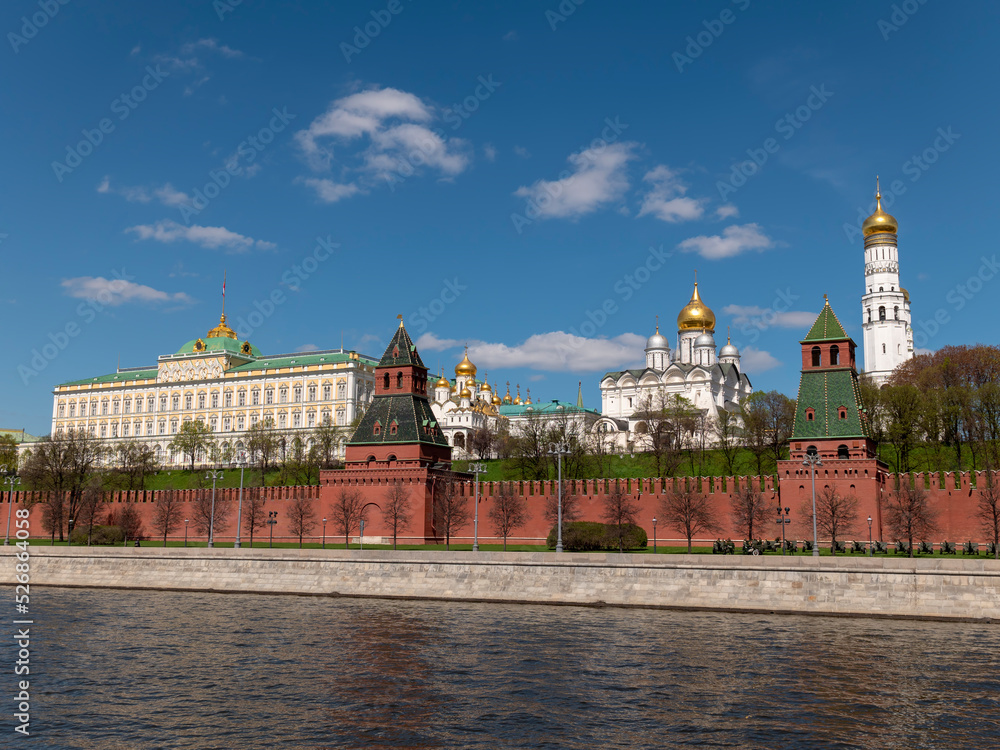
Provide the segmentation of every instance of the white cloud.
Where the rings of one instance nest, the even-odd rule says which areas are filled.
[[[169,293],[122,279],[107,279],[103,277],[82,276],[63,280],[61,284],[67,295],[76,298],[94,300],[108,306],[118,306],[129,302],[152,303],[160,303],[171,302],[189,304],[194,301],[184,292]]]
[[[164,205],[174,207],[185,204],[190,203],[190,198],[186,193],[176,190],[170,183],[166,183],[162,186],[154,189],[153,193]]]
[[[485,158],[491,162],[495,162],[497,155],[497,149],[491,144],[485,144],[483,148]]]
[[[223,227],[213,227],[196,225],[184,226],[171,220],[163,220],[151,225],[139,225],[127,228],[126,232],[135,234],[141,239],[169,243],[183,240],[211,249],[223,248],[235,252],[245,252],[255,247],[262,250],[270,250],[278,247],[273,243],[254,239],[231,231]]]
[[[718,207],[715,212],[717,218],[721,219],[736,218],[739,214],[738,208],[732,204],[725,204]]]
[[[111,185],[109,176],[105,176],[102,181],[97,187],[97,192],[104,194],[114,194],[119,195],[129,202],[149,203],[154,197],[162,204],[170,207],[174,207],[190,202],[190,198],[187,194],[177,190],[168,182],[158,187],[148,188],[144,186],[122,186],[116,187]]]
[[[313,120],[307,128],[296,133],[295,139],[312,169],[319,171],[329,170],[334,162],[334,148],[343,149],[359,141],[368,141],[359,150],[348,152],[348,159],[354,159],[354,164],[343,158],[337,159],[344,173],[357,175],[356,179],[342,180],[341,185],[331,182],[328,187],[319,182],[306,182],[322,196],[324,191],[338,200],[367,190],[378,182],[400,180],[423,170],[437,170],[443,178],[451,178],[463,172],[471,162],[470,146],[465,140],[445,137],[431,127],[438,115],[435,109],[413,94],[392,88],[373,88],[333,101],[325,113]],[[345,194],[344,185],[356,183],[353,190]]]
[[[514,153],[518,156],[525,159],[530,158],[531,155],[527,148],[522,146],[516,145],[513,148]]]
[[[239,59],[245,57],[244,53],[220,43],[215,38],[205,38],[183,44],[178,51],[177,55],[161,55],[156,59],[180,72],[194,71],[202,68],[201,53],[217,54],[228,59]]]
[[[305,344],[299,347],[294,351],[298,352],[310,352],[319,351],[319,347],[314,344]]]
[[[421,335],[414,343],[418,350],[433,351],[440,351],[449,349],[460,346],[464,343],[456,339],[443,339],[439,338],[432,332],[428,332]]]
[[[108,193],[110,190],[110,180],[109,176],[105,176],[101,182],[97,187],[97,192],[102,193]]]
[[[702,235],[685,240],[677,246],[684,252],[696,252],[706,259],[721,259],[735,256],[750,250],[755,250],[759,252],[774,246],[774,242],[764,234],[760,226],[755,223],[741,225],[733,225],[726,228],[721,235],[706,236]]]
[[[530,201],[538,218],[574,218],[591,213],[604,206],[622,199],[629,186],[626,170],[627,163],[633,158],[634,143],[614,143],[601,148],[587,149],[569,156],[568,160],[573,167],[573,171],[555,181],[539,180],[532,185],[519,187],[514,194]]]
[[[725,314],[733,316],[733,324],[738,326],[749,325],[755,325],[762,329],[770,327],[795,328],[809,328],[816,320],[818,313],[805,311],[793,311],[777,312],[770,308],[763,308],[755,306],[728,305],[722,309]]]
[[[757,349],[753,347],[747,347],[741,351],[741,370],[748,373],[760,373],[781,366],[781,362],[767,351]]]
[[[627,333],[611,338],[587,338],[560,331],[532,335],[521,344],[511,346],[501,343],[475,342],[469,345],[469,356],[481,367],[493,369],[521,367],[544,371],[600,372],[617,369],[630,364],[640,364],[643,358],[642,353],[646,338],[632,333]]]
[[[518,34],[515,30],[511,30],[504,34],[502,38],[503,41],[516,41],[518,38]]]
[[[672,223],[697,219],[703,215],[702,201],[684,196],[688,188],[679,178],[678,173],[665,165],[659,165],[644,175],[643,180],[651,184],[651,189],[643,198],[639,216],[650,214],[663,221]]]
[[[318,198],[324,202],[329,203],[334,203],[342,199],[350,197],[360,192],[360,188],[356,185],[352,184],[344,184],[336,183],[328,179],[307,178],[302,181],[315,190]]]

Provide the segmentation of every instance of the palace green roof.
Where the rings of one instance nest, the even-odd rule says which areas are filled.
[[[497,407],[499,414],[505,417],[519,417],[529,413],[541,414],[548,416],[560,414],[591,414],[599,417],[600,413],[596,410],[580,407],[570,402],[551,401],[528,404],[505,404]]]
[[[849,368],[831,370],[804,371],[801,375],[792,440],[800,440],[827,438],[862,438],[869,437],[867,418],[861,411],[856,374]],[[808,408],[814,409],[814,420],[809,420],[805,417]],[[839,419],[840,406],[846,407],[846,419]]]
[[[115,373],[89,378],[61,383],[56,387],[80,385],[87,385],[95,383],[123,382],[137,380],[141,380],[156,379],[159,370],[155,367],[153,368],[136,368],[124,370]]]
[[[378,365],[380,367],[394,367],[411,365],[427,369],[422,360],[405,327],[401,323],[387,347]]]
[[[850,338],[843,327],[840,323],[827,300],[821,312],[814,323],[812,327],[802,342],[811,341],[842,340]]]
[[[191,340],[179,349],[175,354],[188,354],[222,350],[234,354],[241,354],[242,343],[236,339],[225,337],[212,337],[212,338],[201,339],[205,345],[203,352],[196,352],[194,347],[198,339]],[[262,354],[259,349],[251,344],[251,352],[252,356],[258,357]]]
[[[373,358],[358,354],[358,360],[352,360],[350,352],[330,351],[332,352],[312,352],[300,354],[287,354],[270,357],[260,357],[253,361],[230,368],[229,372],[245,372],[258,370],[266,368],[271,369],[357,361],[362,365],[374,366],[376,362]]]
[[[349,442],[353,445],[373,444],[422,443],[444,446],[449,446],[446,437],[442,433],[427,399],[407,393],[396,395],[379,395],[374,398]],[[390,434],[390,426],[394,420],[397,425],[397,434]],[[377,421],[381,427],[378,436],[373,430]],[[425,433],[425,428],[436,428],[436,434]]]

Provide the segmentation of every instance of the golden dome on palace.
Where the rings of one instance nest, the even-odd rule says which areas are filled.
[[[471,399],[472,393],[468,388],[464,387],[459,393],[459,397],[465,399]]]
[[[877,185],[876,198],[876,211],[866,219],[862,225],[862,232],[865,237],[877,233],[884,232],[896,234],[898,230],[898,221],[891,215],[882,210],[880,202],[880,192]]]
[[[234,340],[238,338],[237,334],[226,323],[226,317],[224,313],[221,315],[219,325],[212,329],[207,333],[206,338],[230,338]]]
[[[434,383],[434,388],[451,388],[451,384],[442,374],[440,378]]]
[[[695,282],[692,298],[680,312],[677,318],[678,330],[704,330],[714,333],[716,319],[713,311],[702,302],[698,289],[698,283]]]
[[[477,372],[476,366],[469,360],[467,347],[465,353],[463,360],[455,367],[455,374],[458,376],[475,376]]]

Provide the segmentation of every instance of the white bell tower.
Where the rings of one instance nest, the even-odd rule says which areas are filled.
[[[895,218],[882,210],[880,202],[881,198],[877,183],[875,212],[865,220],[862,226],[865,255],[865,293],[862,298],[864,357],[864,370],[880,385],[886,382],[896,367],[913,356],[913,340],[908,292],[900,286],[897,238],[898,224]]]

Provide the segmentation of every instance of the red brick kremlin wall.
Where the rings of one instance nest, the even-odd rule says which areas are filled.
[[[637,500],[640,510],[637,520],[653,540],[652,517],[662,518],[660,504],[666,490],[674,483],[690,481],[694,489],[710,497],[724,531],[704,537],[709,540],[718,536],[739,540],[730,518],[730,502],[735,489],[750,481],[761,487],[769,507],[779,505],[773,476],[763,477],[724,477],[684,479],[642,479],[620,480],[623,488]],[[899,482],[913,481],[927,491],[933,508],[937,511],[939,532],[930,541],[986,541],[974,517],[978,492],[973,486],[985,485],[984,473],[950,473],[900,474]],[[817,492],[829,484],[844,494],[854,494],[860,499],[859,522],[847,539],[867,540],[867,516],[873,516],[873,538],[892,542],[881,515],[884,499],[895,485],[896,476],[863,472],[872,462],[844,460],[826,463],[816,474]],[[274,539],[291,540],[289,506],[299,492],[314,501],[317,520],[327,517],[326,543],[339,543],[332,512],[337,486],[293,487],[264,488],[266,509],[279,512]],[[781,505],[791,508],[791,521],[786,530],[787,537],[802,540],[813,536],[805,513],[811,500],[811,481],[808,471],[795,462],[781,462]],[[515,490],[527,499],[530,520],[509,539],[513,543],[539,543],[550,530],[543,516],[547,497],[556,491],[555,481],[514,481]],[[583,520],[602,521],[604,499],[616,480],[568,480],[568,492],[578,496]],[[151,522],[157,491],[108,493],[110,506],[126,502],[136,503],[144,520],[144,533],[153,536]],[[499,482],[480,482],[479,539],[487,543],[497,542],[488,516]],[[377,509],[370,507],[365,532],[366,538],[390,536]],[[412,483],[413,517],[425,519],[428,493],[420,482]],[[389,483],[358,483],[366,500],[381,504]],[[681,533],[659,521],[655,533],[660,544],[680,544]],[[235,537],[236,513],[235,506],[226,528],[216,527],[216,541],[229,543]],[[32,536],[48,537],[41,524],[41,506],[35,506],[30,513]],[[410,529],[399,537],[401,542],[423,542],[423,527],[415,520]],[[462,543],[471,541],[473,526],[471,519],[453,540]],[[5,531],[8,494],[4,493],[0,507],[0,535]],[[44,493],[15,493],[15,510],[27,497],[43,501]],[[211,489],[179,491],[183,502],[192,502],[199,492],[211,493]],[[471,514],[474,491],[472,481],[462,484]],[[237,501],[238,489],[219,489],[217,496]],[[773,539],[781,532],[771,520],[763,533]],[[321,520],[307,541],[320,543],[322,536]],[[255,532],[255,543],[267,542],[268,528]],[[179,541],[184,537],[183,524],[168,538]],[[190,524],[189,539],[204,541]],[[244,529],[242,537],[245,546],[248,536]]]

